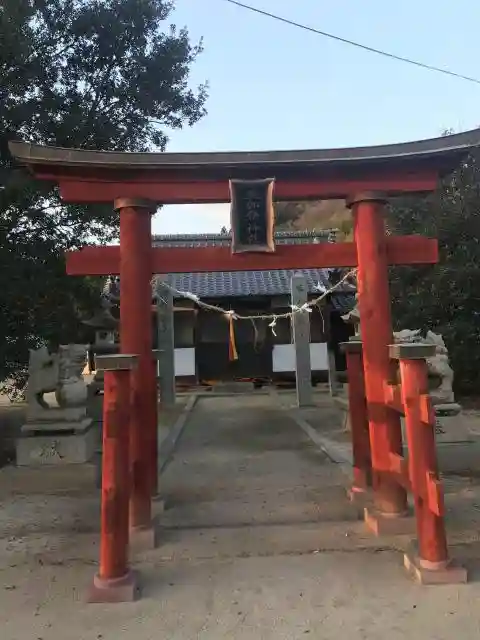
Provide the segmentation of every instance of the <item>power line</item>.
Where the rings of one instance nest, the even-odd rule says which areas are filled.
[[[332,34],[315,28],[254,7],[235,0],[223,0],[225,2],[289,25],[348,45],[398,61],[422,68],[477,84],[480,84],[480,79],[454,72],[447,69],[424,63],[405,57],[397,55]]]

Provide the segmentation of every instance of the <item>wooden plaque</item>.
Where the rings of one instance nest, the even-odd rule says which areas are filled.
[[[256,180],[229,180],[231,201],[232,253],[259,252],[275,252],[274,233],[274,219],[273,196],[274,178]]]

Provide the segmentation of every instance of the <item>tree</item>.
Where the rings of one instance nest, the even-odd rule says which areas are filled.
[[[451,176],[445,180],[438,192],[425,198],[411,198],[401,199],[394,203],[389,212],[389,227],[393,233],[415,233],[438,238],[440,250],[440,259],[438,265],[425,267],[399,267],[392,269],[392,287],[394,316],[396,328],[428,328],[443,334],[456,376],[456,390],[463,393],[478,392],[480,380],[480,229],[480,164],[478,156],[472,156]]]
[[[339,233],[338,240],[351,240],[353,231],[352,217],[349,209],[347,209],[343,200],[319,200],[321,201],[301,202],[277,202],[275,205],[275,221],[277,230],[305,230],[338,229]]]
[[[190,68],[202,49],[202,43],[191,44],[187,30],[165,25],[174,6],[173,0],[4,0],[0,9],[0,184],[0,267],[0,299],[1,305],[0,380],[10,376],[28,361],[28,349],[44,341],[52,343],[73,339],[78,328],[79,312],[91,307],[99,293],[98,283],[91,279],[66,278],[63,251],[92,241],[105,242],[117,235],[117,217],[110,206],[64,206],[52,185],[36,182],[20,168],[14,166],[8,152],[8,140],[19,139],[58,146],[127,151],[164,150],[168,141],[167,130],[195,124],[205,113],[206,84],[190,90],[188,82]]]
[[[308,206],[308,203],[300,202],[275,202],[275,226],[276,230],[292,230],[296,228],[296,224]]]

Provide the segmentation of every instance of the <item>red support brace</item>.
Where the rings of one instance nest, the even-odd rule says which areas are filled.
[[[182,181],[178,179],[166,183],[161,171],[151,174],[147,180],[127,174],[123,176],[114,176],[112,181],[89,180],[85,175],[89,166],[83,166],[81,178],[63,178],[50,170],[44,171],[37,169],[36,176],[46,180],[52,180],[59,183],[61,197],[66,202],[84,203],[89,202],[110,202],[121,196],[132,198],[145,198],[165,204],[223,203],[229,201],[228,180],[223,176],[218,180],[191,178],[187,178]],[[377,172],[373,175],[350,179],[322,178],[322,171],[318,170],[314,177],[287,181],[277,178],[275,189],[276,199],[287,201],[329,199],[344,198],[345,194],[374,189],[393,194],[430,192],[435,189],[438,179],[438,169],[424,169],[417,171],[402,171],[397,167],[393,173]],[[263,169],[258,169],[252,175],[257,176]],[[95,171],[98,177],[99,171],[97,167]],[[270,175],[270,167],[266,174]]]
[[[152,291],[151,287],[152,271],[152,256],[151,215],[155,208],[149,201],[121,199],[115,202],[115,208],[120,211],[120,343],[122,353],[138,353],[139,363],[131,378],[132,410],[130,426],[130,461],[131,483],[130,508],[130,526],[132,542],[137,538],[142,540],[141,545],[153,546],[154,540],[151,506],[153,479],[157,472],[155,465],[157,458],[152,456],[151,448],[157,428],[156,401],[153,401],[153,392],[156,396],[156,378],[152,364],[152,330],[151,309]]]
[[[309,244],[307,251],[304,245],[277,245],[275,254],[232,254],[230,246],[190,247],[156,247],[152,249],[153,273],[173,273],[184,272],[187,268],[189,273],[202,273],[206,272],[271,270],[284,269],[290,270],[336,267],[351,267],[357,265],[357,254],[355,244],[349,242]],[[120,246],[89,246],[82,249],[66,252],[66,266],[68,275],[111,275],[120,273]],[[436,240],[418,236],[391,236],[386,242],[388,264],[435,264],[438,260],[438,244]]]
[[[97,369],[104,369],[103,433],[100,563],[98,575],[95,576],[89,597],[89,602],[122,602],[134,600],[136,593],[136,586],[134,577],[128,567],[129,471],[129,426],[131,409],[130,396],[130,371],[136,364],[136,356],[122,355],[114,355],[97,357]]]
[[[400,359],[401,383],[409,457],[409,472],[414,500],[420,562],[423,567],[428,569],[447,565],[448,554],[443,513],[443,497],[438,504],[433,504],[428,498],[430,494],[429,487],[438,478],[434,429],[435,421],[427,425],[422,422],[421,395],[428,391],[427,374],[427,365],[425,359],[417,360]]]
[[[346,355],[348,382],[349,411],[353,457],[353,483],[349,493],[353,498],[356,493],[363,494],[371,485],[371,460],[368,417],[366,404],[361,341],[351,341],[343,344],[342,348]]]
[[[462,583],[467,581],[467,573],[464,567],[449,561],[444,518],[444,506],[442,486],[438,476],[435,437],[435,416],[428,393],[428,375],[426,358],[435,354],[435,347],[431,345],[397,344],[390,346],[390,354],[392,358],[399,361],[400,367],[402,408],[405,417],[408,451],[408,475],[414,502],[418,548],[414,553],[405,555],[405,566],[420,582],[431,584]],[[401,466],[405,466],[406,460],[400,459]]]
[[[407,511],[407,493],[390,472],[390,453],[402,454],[402,441],[400,417],[385,405],[384,396],[384,385],[391,377],[389,350],[389,345],[392,341],[391,313],[388,280],[388,267],[384,221],[384,199],[376,193],[364,193],[350,200],[349,204],[353,210],[355,240],[357,249],[358,267],[357,281],[363,351],[363,357],[372,460],[375,507],[379,513],[391,517],[404,515]]]

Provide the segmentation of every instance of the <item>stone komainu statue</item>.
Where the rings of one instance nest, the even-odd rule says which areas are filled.
[[[454,372],[449,363],[448,350],[441,335],[428,330],[424,337],[420,329],[415,330],[405,329],[398,332],[394,332],[393,336],[395,343],[407,343],[435,345],[436,349],[435,355],[427,359],[428,372],[430,385],[431,385],[430,394],[434,404],[455,403],[453,389]],[[361,340],[360,327],[360,314],[357,304],[350,312],[341,318],[346,322],[355,326],[355,335]]]
[[[28,405],[30,409],[48,410],[49,406],[44,399],[44,394],[55,392],[57,388],[59,374],[58,359],[58,354],[51,354],[45,345],[35,350],[31,349],[29,357],[28,378],[25,394]]]
[[[82,376],[82,372],[86,362],[87,352],[87,345],[71,344],[73,345],[61,345],[57,353],[51,354],[45,345],[36,350],[30,350],[28,380],[25,393],[30,413],[43,413],[51,408],[43,397],[47,393],[55,393],[55,397],[59,407],[64,408],[81,406],[85,404],[87,397],[87,389]]]
[[[448,351],[442,336],[429,330],[422,336],[421,330],[410,330],[406,329],[401,331],[394,333],[394,339],[396,343],[406,343],[434,345],[436,349],[434,356],[427,358],[428,373],[432,386],[430,393],[433,401],[439,403],[454,403],[454,398],[453,387],[454,373],[449,363]]]

